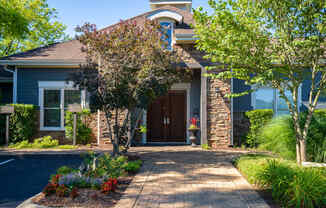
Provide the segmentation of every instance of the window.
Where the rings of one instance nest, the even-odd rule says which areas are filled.
[[[172,49],[172,41],[173,27],[173,23],[171,22],[161,22],[160,24],[162,27],[162,31],[165,35],[162,38],[162,40],[167,42],[167,49],[170,50]]]
[[[40,130],[51,131],[64,130],[64,116],[69,104],[73,104],[76,103],[80,104],[85,108],[85,92],[77,89],[73,88],[71,84],[67,85],[63,82],[39,82],[39,93],[40,115]]]
[[[263,87],[265,88],[260,88],[255,91],[252,95],[252,104],[254,109],[273,109],[276,116],[280,115],[289,114],[289,110],[287,105],[284,99],[281,98],[278,90],[273,88]],[[292,103],[293,101],[292,96],[290,91],[286,91],[285,93],[288,98]],[[301,101],[301,86],[299,89],[299,104]]]

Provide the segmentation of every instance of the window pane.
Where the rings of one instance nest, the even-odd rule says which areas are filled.
[[[73,104],[76,103],[81,104],[81,91],[79,90],[65,90],[64,93],[64,98],[65,108],[67,108],[69,104]]]
[[[44,107],[49,108],[59,108],[60,106],[60,90],[44,90]]]
[[[44,112],[44,126],[47,127],[60,127],[61,115],[61,110],[59,109],[45,109]]]
[[[172,38],[172,23],[168,22],[161,22],[160,25],[162,26],[162,30],[164,34],[164,36],[162,38],[163,41],[166,41],[167,45],[167,49],[171,50]]]
[[[273,89],[263,88],[262,89],[258,89],[255,93],[256,97],[255,105],[256,103],[256,109],[273,109],[273,100],[274,96]]]

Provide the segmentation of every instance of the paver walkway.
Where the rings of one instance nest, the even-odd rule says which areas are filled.
[[[258,208],[265,208],[269,207],[265,202],[232,165],[230,160],[238,154],[228,151],[204,151],[199,148],[193,148],[189,146],[181,146],[177,147],[146,147],[132,148],[132,151],[140,153],[145,162],[141,171],[134,179],[124,195],[115,208],[199,208],[214,208],[218,207],[225,208],[245,208],[249,207]]]

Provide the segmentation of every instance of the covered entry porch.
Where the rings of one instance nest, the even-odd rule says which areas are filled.
[[[202,98],[201,85],[202,80],[201,69],[193,69],[193,77],[191,82],[174,84],[167,95],[157,98],[148,108],[143,114],[142,125],[147,127],[146,133],[143,133],[141,143],[144,144],[190,144],[188,128],[189,128],[191,119],[194,118],[197,120],[197,126],[201,129],[197,135],[197,145],[202,143],[201,139],[207,139],[205,138],[200,138],[204,135],[201,134],[203,122],[201,103]]]

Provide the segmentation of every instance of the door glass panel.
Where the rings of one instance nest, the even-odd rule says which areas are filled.
[[[65,90],[64,93],[64,102],[65,108],[67,108],[69,104],[74,104],[76,103],[81,104],[81,91],[79,90]]]
[[[47,108],[60,108],[60,90],[44,90],[44,107]]]
[[[45,109],[44,112],[44,126],[49,127],[60,127],[61,115],[61,110],[59,109]]]
[[[255,95],[256,100],[255,101],[256,109],[273,109],[273,103],[274,93],[273,89],[269,88],[260,88],[262,89],[258,89],[255,93],[256,97]]]

